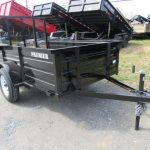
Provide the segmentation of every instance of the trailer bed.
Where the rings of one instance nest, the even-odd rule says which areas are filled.
[[[18,68],[12,72],[13,76],[20,76],[22,82],[26,82],[31,85],[45,92],[51,92],[56,94],[60,94],[68,90],[71,86],[77,89],[81,89],[84,84],[86,84],[84,79],[91,78],[95,78],[98,80],[98,75],[106,75],[110,76],[118,73],[119,53],[118,46],[119,42],[100,42],[95,43],[75,41],[73,42],[49,42],[50,46],[49,49],[37,48],[21,47],[7,46],[1,45],[0,48],[1,52],[0,55],[0,59],[4,61],[12,61],[18,64]],[[22,74],[20,75],[18,70],[22,70]]]

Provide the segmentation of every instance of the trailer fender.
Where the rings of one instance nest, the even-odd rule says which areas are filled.
[[[20,72],[20,68],[15,62],[11,61],[7,61],[3,63],[0,63],[0,69],[3,68],[8,72],[11,78],[13,83],[16,84],[20,82],[21,80]]]

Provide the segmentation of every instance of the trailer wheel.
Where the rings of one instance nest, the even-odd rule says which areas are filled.
[[[0,70],[0,88],[3,95],[9,102],[13,103],[17,101],[19,97],[19,88],[14,86],[13,82],[12,81],[8,72],[3,68],[1,69]]]

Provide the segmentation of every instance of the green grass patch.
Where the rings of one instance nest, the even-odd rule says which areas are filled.
[[[150,39],[146,40],[133,40],[129,42],[129,46],[131,44],[132,45],[145,46],[150,46]]]
[[[145,88],[150,91],[150,40],[137,41],[133,40],[135,41],[131,41],[129,46],[128,47],[121,50],[120,55],[119,73],[119,75],[115,75],[114,77],[120,81],[121,81],[129,85],[135,87],[133,88],[138,88],[139,80],[139,74],[140,70],[144,70],[146,74]],[[135,65],[136,67],[136,73],[134,74],[132,74],[132,66]],[[139,46],[140,44],[140,48]],[[135,43],[137,44],[134,44]],[[144,43],[146,44],[143,44]]]

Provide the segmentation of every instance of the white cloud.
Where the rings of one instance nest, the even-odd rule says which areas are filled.
[[[130,18],[134,16],[135,15],[141,15],[147,18],[148,14],[150,14],[150,1],[148,0],[130,0],[132,1],[128,1],[124,2],[126,1],[123,2],[113,3],[115,7],[118,7],[121,12],[126,16]]]

